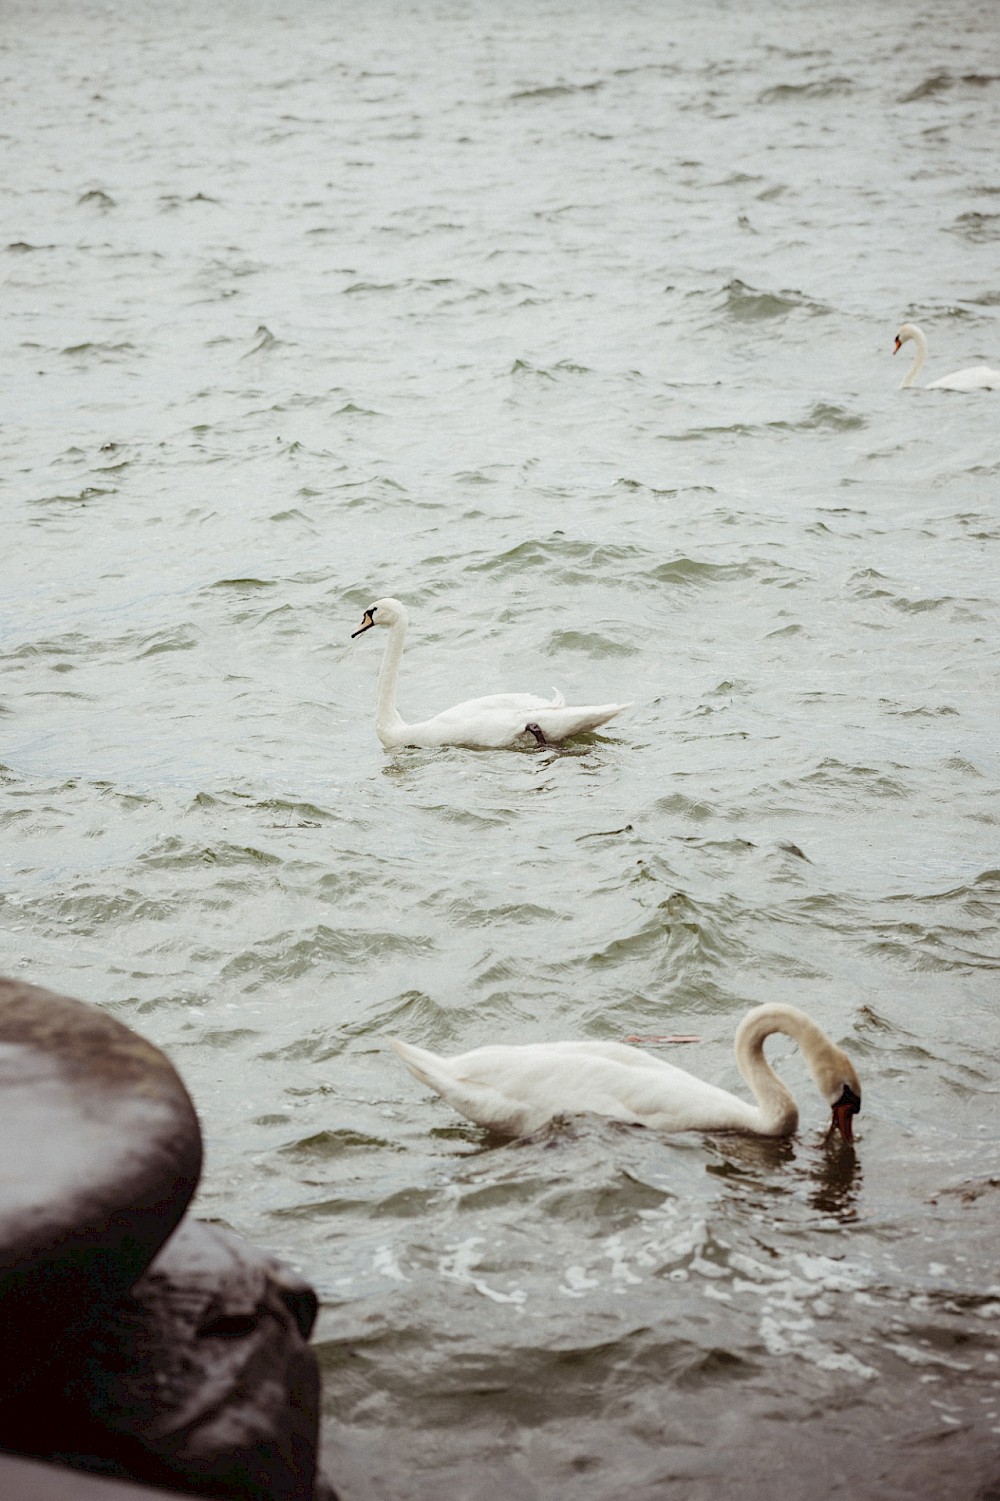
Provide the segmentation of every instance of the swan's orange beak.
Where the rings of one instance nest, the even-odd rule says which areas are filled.
[[[356,631],[352,633],[351,639],[355,639],[358,636],[374,626],[373,610],[368,610],[364,612],[362,626]]]
[[[838,1130],[844,1141],[850,1143],[854,1140],[853,1134],[852,1117],[859,1112],[861,1107],[860,1099],[849,1086],[845,1085],[841,1096],[837,1102],[832,1108],[832,1128]]]
[[[894,347],[892,352],[893,354],[897,353],[902,346],[902,342],[897,336],[894,343]]]

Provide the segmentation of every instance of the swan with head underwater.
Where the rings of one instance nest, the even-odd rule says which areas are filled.
[[[1000,371],[982,365],[957,371],[929,383],[922,389],[945,389],[959,391],[969,391],[987,389],[1000,389]],[[925,361],[927,353],[927,340],[920,327],[911,323],[905,323],[898,329],[892,354],[896,354],[905,343],[912,340],[916,347],[913,361],[901,384],[900,389],[908,388],[912,386]]]
[[[557,691],[551,699],[523,693],[498,694],[468,700],[414,725],[405,722],[396,708],[397,681],[408,621],[406,608],[395,598],[382,598],[365,611],[361,627],[351,635],[353,639],[376,626],[388,627],[389,634],[378,676],[375,727],[384,748],[457,746],[484,749],[530,744],[532,737],[538,745],[558,741],[599,728],[628,705],[569,706]]]
[[[756,1097],[754,1104],[635,1047],[615,1042],[585,1041],[485,1046],[457,1056],[443,1057],[395,1039],[388,1040],[411,1073],[465,1116],[489,1130],[508,1136],[529,1135],[557,1114],[589,1112],[661,1131],[743,1132],[770,1137],[785,1137],[797,1130],[798,1110],[795,1099],[764,1057],[764,1039],[777,1032],[792,1037],[802,1051],[817,1086],[832,1112],[831,1130],[836,1128],[847,1143],[853,1141],[852,1118],[861,1108],[861,1087],[851,1059],[804,1012],[788,1004],[763,1004],[746,1013],[734,1036],[738,1068]]]

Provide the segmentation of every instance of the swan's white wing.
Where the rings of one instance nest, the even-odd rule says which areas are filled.
[[[602,705],[576,706],[571,705],[536,709],[532,711],[532,720],[541,729],[547,740],[557,741],[595,729],[606,723],[629,705],[625,704],[606,704]]]
[[[441,712],[435,719],[443,720],[451,716],[467,717],[478,714],[513,712],[518,714],[538,708],[557,707],[566,703],[563,696],[554,689],[554,696],[549,698],[527,693],[509,693],[484,696],[466,701]]]

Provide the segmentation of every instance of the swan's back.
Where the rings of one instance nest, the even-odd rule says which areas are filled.
[[[925,389],[944,389],[958,391],[971,391],[985,389],[1000,389],[1000,371],[984,365],[958,371],[928,383]]]

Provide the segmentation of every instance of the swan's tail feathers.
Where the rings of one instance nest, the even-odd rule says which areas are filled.
[[[449,1071],[449,1061],[421,1048],[390,1038],[389,1043],[415,1078],[436,1092],[459,1113],[487,1129],[508,1135],[523,1134],[523,1111],[519,1104],[508,1099],[493,1087],[478,1079],[462,1078]]]
[[[551,707],[563,707],[565,704],[565,695],[557,688],[552,688],[553,695],[549,705]]]
[[[556,742],[577,734],[589,732],[606,723],[629,706],[628,704],[607,704],[594,706],[546,706],[532,711],[532,720],[543,733],[547,741]]]
[[[388,1038],[389,1044],[400,1058],[411,1074],[421,1082],[441,1093],[439,1061],[436,1055],[418,1047],[405,1043],[398,1039]]]

